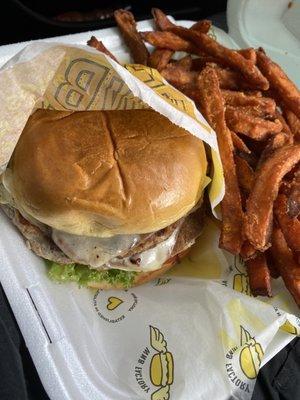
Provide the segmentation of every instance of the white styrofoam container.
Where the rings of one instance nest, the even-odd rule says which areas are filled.
[[[42,260],[26,249],[23,239],[7,218],[0,212],[1,229],[0,246],[0,280],[10,303],[42,382],[50,398],[54,400],[95,400],[101,399],[120,400],[126,398],[117,376],[113,375],[109,365],[109,361],[104,358],[100,348],[96,346],[90,324],[91,316],[95,311],[92,305],[94,293],[90,290],[80,289],[75,285],[56,285],[48,279],[46,273],[46,268]],[[124,46],[117,29],[110,28],[102,30],[46,39],[42,41],[76,44],[85,44],[92,34],[101,39],[108,48],[122,61],[128,61],[129,55]],[[29,41],[0,47],[0,66],[24,47]],[[293,338],[279,333],[265,355],[264,362],[265,364],[275,352],[271,349],[283,347]],[[219,42],[229,47],[236,47],[235,43],[226,33],[214,27]],[[152,30],[152,21],[148,20],[138,23],[139,30]],[[177,21],[182,25],[189,27],[192,21]],[[131,400],[139,399],[138,395]]]
[[[229,34],[240,47],[263,47],[271,58],[280,65],[291,79],[300,87],[300,0],[295,0],[292,2],[288,0],[228,0],[227,9],[227,19],[229,30]]]

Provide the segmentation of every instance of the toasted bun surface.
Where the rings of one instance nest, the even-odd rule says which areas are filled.
[[[151,110],[63,112],[59,111],[37,110],[29,119],[14,152],[4,177],[4,184],[13,196],[18,208],[40,221],[56,229],[75,234],[91,236],[107,237],[118,234],[147,233],[161,229],[173,223],[187,213],[198,201],[202,193],[207,164],[203,143],[183,129],[173,124],[165,117]]]

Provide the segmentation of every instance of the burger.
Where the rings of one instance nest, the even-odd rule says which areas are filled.
[[[60,281],[75,281],[80,284],[102,289],[125,288],[144,283],[161,275],[175,264],[190,248],[201,232],[203,221],[203,193],[206,180],[207,161],[203,142],[185,130],[172,123],[164,116],[150,109],[137,110],[89,111],[58,111],[39,109],[34,112],[28,120],[5,171],[1,176],[0,197],[3,209],[25,238],[27,246],[39,256],[47,260],[50,278]]]
[[[153,356],[150,363],[150,378],[153,385],[157,386],[161,386],[172,385],[174,378],[174,363],[172,354],[167,351],[165,353],[161,352],[158,353]]]

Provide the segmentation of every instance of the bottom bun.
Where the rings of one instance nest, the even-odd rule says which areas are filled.
[[[191,248],[188,248],[174,256],[170,258],[158,269],[153,271],[147,272],[142,272],[137,274],[134,280],[132,285],[130,287],[138,286],[144,284],[161,276],[162,275],[176,264],[186,255],[187,255]],[[89,282],[87,285],[88,287],[102,290],[106,290],[115,289],[124,290],[124,286],[120,284],[111,284],[105,281],[101,282]]]

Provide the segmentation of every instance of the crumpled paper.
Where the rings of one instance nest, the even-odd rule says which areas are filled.
[[[215,221],[210,220],[188,256],[164,276],[143,286],[124,291],[90,291],[88,304],[80,299],[83,289],[73,290],[82,315],[93,332],[94,342],[89,346],[96,346],[107,366],[108,372],[103,378],[108,388],[118,381],[118,399],[148,399],[155,400],[178,399],[226,399],[230,397],[238,399],[250,399],[259,369],[265,361],[275,355],[292,335],[300,335],[300,322],[296,315],[298,310],[280,278],[273,284],[274,295],[273,299],[254,298],[250,295],[248,278],[241,260],[226,253],[218,248],[219,231]],[[29,46],[9,61],[0,71],[0,168],[4,170],[29,116],[38,107],[61,110],[128,109],[150,107],[169,118],[172,122],[186,129],[206,142],[210,148],[214,166],[209,189],[210,200],[213,212],[222,198],[224,191],[224,185],[216,135],[195,107],[193,102],[165,82],[156,70],[139,65],[129,64],[123,67],[99,52],[84,46],[67,46],[48,43],[38,43]],[[53,294],[57,287],[53,284]]]

